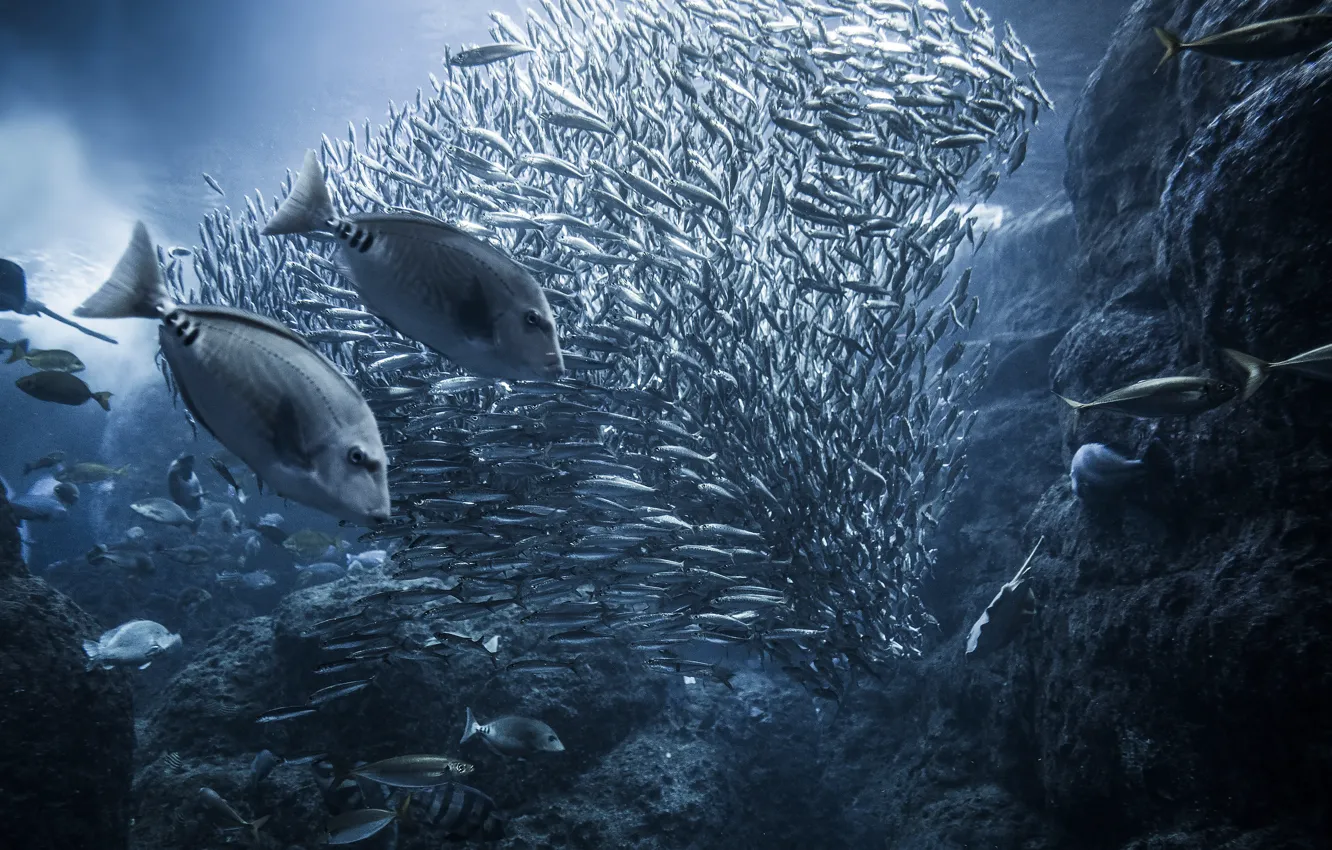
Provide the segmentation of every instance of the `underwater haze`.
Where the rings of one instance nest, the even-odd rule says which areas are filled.
[[[1332,594],[1327,383],[1326,136],[1332,9],[1311,0],[456,0],[54,3],[0,10],[0,459],[0,847],[11,850],[324,847],[930,850],[1318,850],[1332,833]]]

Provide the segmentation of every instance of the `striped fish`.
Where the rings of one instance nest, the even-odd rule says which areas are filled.
[[[415,798],[412,809],[414,817],[441,829],[447,835],[468,840],[494,841],[504,837],[504,818],[500,815],[492,798],[475,788],[458,783],[451,783],[431,789]]]

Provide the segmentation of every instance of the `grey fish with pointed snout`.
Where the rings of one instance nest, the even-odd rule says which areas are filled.
[[[1227,60],[1241,62],[1279,59],[1312,52],[1332,42],[1332,14],[1307,14],[1268,20],[1204,36],[1187,42],[1171,31],[1158,27],[1153,30],[1167,51],[1158,64],[1157,69],[1182,52],[1192,51]]]
[[[1236,398],[1240,390],[1232,384],[1212,378],[1196,377],[1171,377],[1145,380],[1111,392],[1089,402],[1079,402],[1056,393],[1058,397],[1076,411],[1102,410],[1140,418],[1156,418],[1168,416],[1197,414],[1211,410]]]
[[[1115,493],[1142,479],[1147,474],[1147,465],[1144,460],[1125,457],[1103,443],[1088,443],[1081,446],[1074,454],[1070,469],[1070,479],[1074,495],[1083,499]]]
[[[237,309],[203,305],[176,305],[168,295],[146,226],[139,222],[130,243],[107,282],[75,311],[85,318],[158,318],[161,349],[185,403],[195,419],[281,496],[352,522],[369,526],[386,520],[390,513],[386,456],[373,412],[351,381],[297,334],[272,320]]]
[[[265,235],[297,234],[334,237],[340,244],[338,263],[370,310],[405,336],[431,347],[473,374],[490,378],[548,380],[563,375],[564,363],[553,313],[541,288],[530,273],[500,249],[430,215],[408,212],[365,213],[337,216],[317,156],[309,150],[293,189],[261,232]]]

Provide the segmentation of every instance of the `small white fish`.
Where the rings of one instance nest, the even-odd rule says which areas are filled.
[[[225,197],[225,192],[215,178],[206,172],[203,172],[202,175],[207,185],[220,195]]]

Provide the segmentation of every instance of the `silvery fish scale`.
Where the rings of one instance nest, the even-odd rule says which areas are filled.
[[[367,365],[423,348],[364,315],[333,264],[331,243],[257,235],[277,201],[257,195],[205,218],[192,262],[201,301],[254,309],[323,340],[319,345],[366,392],[385,432],[398,524],[374,536],[404,538],[403,565],[420,551],[440,574],[516,581],[545,610],[569,601],[600,603],[601,621],[625,642],[710,630],[765,656],[819,692],[839,695],[855,670],[918,654],[926,615],[916,590],[935,557],[927,539],[962,476],[969,396],[985,376],[985,350],[954,345],[977,315],[966,274],[946,287],[947,269],[973,236],[967,211],[995,189],[1045,99],[1017,37],[971,6],[957,21],[930,5],[778,2],[550,0],[521,27],[497,15],[496,42],[524,41],[535,52],[479,68],[444,67],[408,103],[390,104],[386,121],[322,139],[321,157],[338,212],[416,210],[440,217],[495,243],[529,266],[550,295],[572,375],[557,386],[517,383],[469,387],[444,363],[400,371]],[[731,585],[773,588],[781,604],[750,604],[720,600]],[[656,575],[615,570],[631,556],[684,563]],[[761,544],[679,529],[710,523],[758,533]],[[599,463],[631,468],[642,493],[599,475]],[[655,513],[681,521],[666,532],[637,528]],[[812,630],[806,639],[764,640],[776,628]],[[185,268],[173,260],[167,272],[176,292],[186,289]],[[541,167],[533,154],[556,157],[577,169]],[[712,460],[698,460],[663,446],[683,446]],[[689,658],[692,639],[672,653]]]

